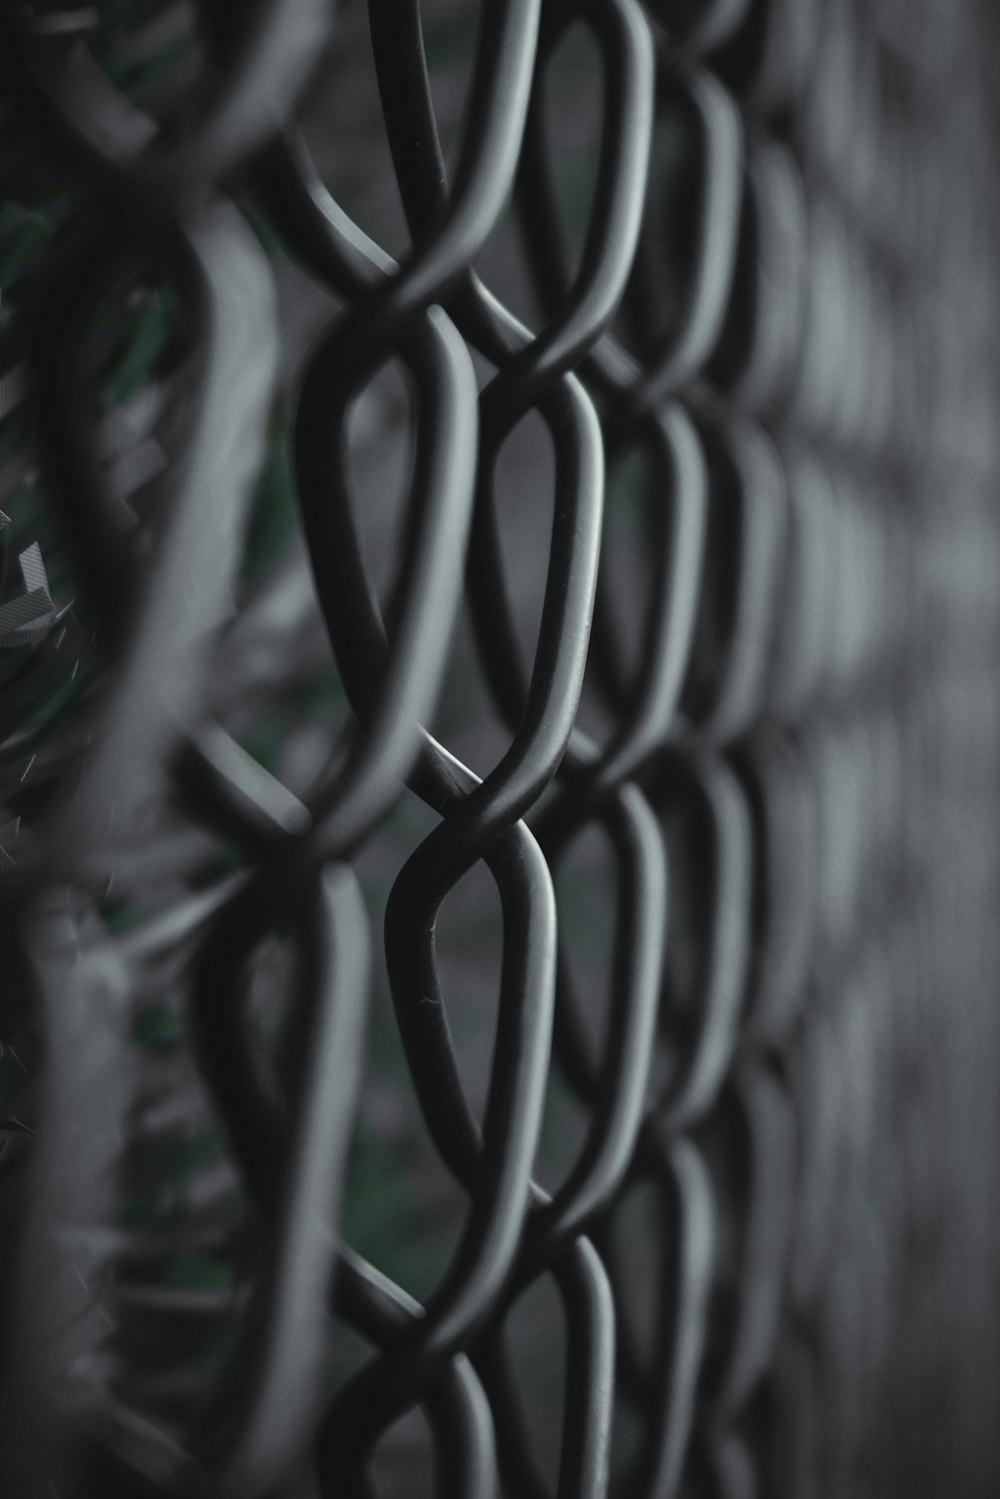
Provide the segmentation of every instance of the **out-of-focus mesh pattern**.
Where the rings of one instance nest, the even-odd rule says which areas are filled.
[[[428,0],[219,3],[36,3],[4,8],[0,302],[0,1192],[4,1297],[0,1463],[5,1494],[102,1496],[559,1495],[563,1499],[808,1499],[993,1494],[1000,1479],[1000,1118],[1000,795],[1000,481],[994,21],[970,0]]]

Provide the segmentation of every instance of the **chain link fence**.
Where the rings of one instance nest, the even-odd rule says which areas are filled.
[[[435,1493],[453,1499],[808,1499],[993,1494],[1000,1479],[1000,1093],[1000,511],[994,21],[971,0],[411,0],[11,2],[2,11],[0,493],[0,1192],[4,1297],[0,1469],[11,1496],[295,1496]]]

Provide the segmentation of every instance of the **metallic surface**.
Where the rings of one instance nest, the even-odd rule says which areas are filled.
[[[933,0],[482,0],[458,138],[444,151],[418,0],[368,0],[378,98],[411,246],[394,257],[354,222],[322,179],[296,101],[354,14],[314,0],[251,3],[150,7],[133,56],[197,23],[202,43],[186,106],[161,120],[134,103],[101,64],[90,7],[11,4],[1,24],[9,118],[74,183],[71,221],[34,278],[0,388],[3,419],[26,409],[47,501],[69,556],[79,604],[59,614],[38,548],[19,557],[24,603],[0,603],[0,646],[30,647],[45,691],[79,658],[102,663],[64,750],[35,752],[28,715],[6,679],[0,785],[19,842],[0,872],[5,1021],[34,1039],[36,1088],[3,1137],[34,1136],[3,1168],[7,1303],[0,1433],[5,1494],[361,1496],[384,1434],[416,1407],[426,1416],[440,1495],[697,1496],[985,1495],[1000,1481],[1000,1285],[997,1104],[1000,853],[1000,560],[995,156],[976,7]],[[296,388],[291,454],[315,601],[353,716],[303,787],[292,788],[256,761],[217,717],[219,646],[278,375],[280,323],[269,262],[250,225],[265,224],[329,300]],[[429,830],[393,871],[383,957],[409,1077],[433,1147],[465,1195],[462,1228],[422,1303],[356,1250],[340,1232],[377,945],[358,867],[403,796],[427,805]],[[182,315],[183,374],[140,432],[154,502],[124,525],[89,387],[88,342],[98,314],[143,276],[168,287]],[[436,934],[441,907],[478,865],[492,877],[501,915],[494,1044],[481,1108],[456,1048]],[[166,1237],[115,1216],[124,1141],[161,1135],[208,1106],[231,1176]],[[391,590],[377,587],[351,462],[350,415],[389,363],[406,375],[413,437]],[[122,936],[108,937],[98,917],[150,804],[223,841],[229,862]],[[530,418],[552,449],[536,507],[552,518],[536,641],[526,650],[500,454]],[[612,941],[597,1036],[555,878],[583,837],[598,834],[613,873]],[[515,1351],[518,1303],[541,1284],[558,1295],[565,1326],[557,1472],[540,1460]],[[550,80],[569,32],[592,46],[586,98],[599,136],[587,212],[566,222]],[[473,769],[431,730],[462,620],[463,592],[503,747]],[[185,1066],[145,1078],[127,1033],[158,986],[183,995],[191,1045]],[[557,1075],[585,1121],[557,1186],[537,1180],[543,1117]],[[476,265],[513,215],[536,313],[520,317]],[[212,1243],[232,1246],[243,1270],[228,1290],[163,1283],[152,1267]],[[279,1041],[263,1034],[254,976],[270,941],[283,945]],[[624,587],[617,474],[631,462],[646,478]],[[368,1351],[343,1378],[329,1363],[348,1327]],[[207,1363],[189,1326],[223,1340]]]

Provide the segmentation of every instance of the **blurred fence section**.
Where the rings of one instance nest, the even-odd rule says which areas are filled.
[[[3,1321],[0,1471],[10,1496],[296,1496],[388,1494],[648,1499],[980,1499],[1000,1485],[1000,509],[1000,265],[989,19],[969,0],[443,0],[368,1],[12,3],[3,8],[0,443],[0,1179]]]

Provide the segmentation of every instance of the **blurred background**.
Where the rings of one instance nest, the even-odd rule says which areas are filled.
[[[655,1042],[641,1090],[646,1134],[592,1232],[613,1287],[619,1341],[610,1486],[624,1495],[991,1495],[1000,1481],[1000,1097],[1000,529],[997,23],[975,0],[654,0],[637,10],[656,69],[649,170],[634,261],[608,331],[591,338],[576,371],[601,420],[607,466],[594,634],[576,730],[601,747],[632,728],[665,597],[680,661],[675,699],[654,742],[615,781],[643,795],[663,841],[668,895]],[[101,522],[153,576],[190,440],[206,327],[191,285],[126,236],[115,275],[86,284],[72,392],[61,391],[55,324],[86,257],[112,256],[99,171],[70,159],[36,77],[9,76],[0,133],[5,192],[0,218],[0,892],[7,883],[0,1066],[8,1391],[28,1347],[45,1346],[39,1430],[66,1447],[57,1491],[41,1458],[9,1458],[12,1492],[96,1493],[81,1452],[184,1443],[238,1361],[268,1242],[191,1039],[192,976],[205,930],[256,858],[209,817],[174,768],[181,726],[216,725],[271,777],[305,802],[357,738],[344,678],[330,650],[300,514],[294,428],[311,351],[353,302],[312,273],[281,229],[246,159],[201,190],[240,215],[252,247],[226,274],[271,308],[259,324],[237,304],[245,380],[261,387],[239,447],[243,516],[195,523],[190,583],[169,596],[178,649],[118,668],[104,636],[118,606],[80,588],[89,519],[72,523],[72,423],[85,426],[98,458]],[[419,1303],[434,1300],[462,1234],[470,1203],[426,1129],[395,1013],[379,935],[393,882],[440,816],[409,791],[350,853],[373,934],[371,993],[340,1215],[341,1241]],[[580,809],[564,851],[551,855],[561,940],[556,1035],[533,1176],[550,1193],[566,1182],[598,1108],[574,1073],[565,1008],[598,1059],[623,992],[621,937],[635,893],[606,818],[565,773],[527,815],[530,826],[561,793]],[[92,7],[30,5],[41,78],[51,46],[82,46],[122,104],[111,123],[183,141],[214,59],[197,6],[175,0],[110,0]],[[410,248],[363,4],[341,1],[293,111],[319,176],[342,210],[396,261]],[[396,349],[355,393],[341,427],[362,551],[381,598],[413,544],[412,491],[422,393]],[[539,104],[567,265],[581,266],[613,101],[595,4],[541,7],[555,33]],[[505,927],[495,882],[480,858],[446,895],[435,928],[441,988],[463,1083],[478,1115],[489,1095]],[[558,450],[535,401],[499,448],[494,471],[500,550],[523,654],[533,658],[552,561]],[[540,1492],[559,1493],[567,1334],[554,1278],[539,1274],[504,1316]],[[466,601],[459,608],[429,729],[456,759],[485,777],[511,745]],[[530,329],[546,329],[562,307],[522,182],[474,262],[481,283]],[[492,0],[424,0],[423,41],[443,155],[453,172],[468,136],[476,29]],[[264,931],[246,975],[248,1048],[271,1057],[290,1028],[298,958],[288,930]],[[371,1469],[378,1494],[444,1493],[424,1402],[381,1436]],[[337,1315],[323,1369],[329,1399],[371,1358],[371,1344]],[[108,706],[133,671],[142,678],[129,730]],[[684,424],[666,467],[642,421]],[[644,370],[660,381],[642,418],[620,415]],[[501,361],[471,350],[480,390]]]

